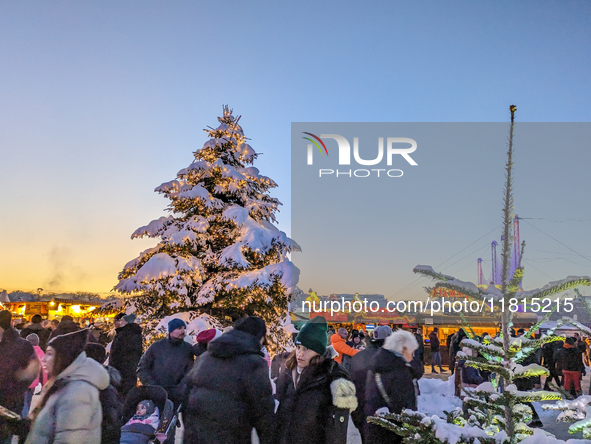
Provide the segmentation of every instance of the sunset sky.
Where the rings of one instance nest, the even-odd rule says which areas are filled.
[[[156,241],[129,239],[134,230],[165,214],[166,200],[152,190],[192,162],[192,153],[207,141],[203,128],[216,125],[224,103],[233,108],[253,148],[262,154],[254,165],[280,185],[272,193],[284,203],[279,216],[280,229],[291,232],[291,122],[508,122],[508,105],[517,104],[519,122],[591,122],[591,4],[586,2],[514,1],[478,2],[458,1],[296,2],[146,2],[4,2],[0,3],[0,190],[0,289],[22,290],[110,292],[123,265]],[[573,274],[590,274],[589,231],[591,217],[586,179],[591,151],[583,149],[573,153],[557,141],[556,152],[536,156],[536,149],[522,149],[517,182],[524,193],[515,197],[525,199],[534,178],[548,186],[535,205],[528,199],[528,217],[544,219],[530,222],[561,244],[522,224],[522,237],[529,236],[539,252],[531,285],[565,277],[552,264],[572,262]],[[470,232],[447,222],[454,214],[440,214],[444,230],[434,239],[415,239],[426,258],[445,260],[500,223],[502,170],[492,182],[480,185],[495,191],[474,212],[491,219],[491,224],[465,220]],[[382,292],[387,296],[412,297],[402,289],[413,280],[411,260]],[[472,170],[479,156],[453,162],[455,171]],[[404,212],[422,212],[431,201],[419,197]],[[449,189],[462,188],[459,176],[447,177]],[[469,269],[478,253],[458,265]],[[502,167],[504,153],[502,149],[493,168]]]

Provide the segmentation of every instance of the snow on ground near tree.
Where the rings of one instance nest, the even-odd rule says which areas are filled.
[[[454,377],[449,377],[447,381],[434,378],[422,378],[418,381],[421,394],[418,398],[418,410],[423,413],[430,416],[435,415],[445,419],[444,411],[451,411],[458,407],[462,408],[462,403],[460,399],[454,396]],[[556,419],[558,412],[554,411],[543,410],[540,405],[544,404],[553,403],[554,401],[548,402],[537,402],[533,403],[544,425],[543,430],[564,439],[552,438],[548,438],[542,430],[535,430],[534,435],[524,440],[519,444],[591,444],[591,440],[583,439],[569,439],[568,427],[569,423],[557,422]],[[581,436],[580,432],[576,435]]]
[[[520,442],[520,444],[590,444],[591,440],[583,439],[569,439],[566,441],[546,436],[544,432],[540,430],[534,430],[534,435],[531,436]]]
[[[454,381],[452,377],[446,381],[435,379],[422,378],[417,382],[419,383],[420,395],[418,398],[418,410],[421,412],[430,416],[435,415],[444,418],[446,417],[444,411],[452,411],[457,407],[462,407],[462,401],[458,398],[454,396]]]

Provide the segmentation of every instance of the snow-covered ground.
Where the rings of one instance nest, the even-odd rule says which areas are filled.
[[[418,398],[418,410],[430,416],[435,415],[446,418],[444,411],[452,411],[458,407],[462,408],[462,403],[460,399],[454,396],[454,385],[453,378],[450,378],[446,381],[439,379],[421,378],[419,381],[420,394]]]

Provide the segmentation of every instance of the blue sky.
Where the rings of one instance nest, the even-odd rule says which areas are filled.
[[[274,192],[285,204],[279,217],[281,228],[290,231],[290,122],[338,121],[361,122],[506,122],[508,104],[518,104],[518,120],[534,122],[587,122],[591,120],[590,93],[591,4],[582,1],[398,2],[169,2],[1,2],[0,7],[0,199],[4,211],[0,223],[0,288],[108,292],[123,265],[154,242],[129,240],[133,230],[162,215],[167,201],[152,190],[191,162],[193,152],[205,142],[204,127],[215,124],[223,103],[233,107],[260,157],[256,166],[281,186]],[[589,218],[583,195],[580,207],[572,208],[572,219]],[[561,182],[555,173],[548,178],[560,190]],[[557,238],[563,230],[555,227],[547,232]],[[546,208],[539,217],[555,213]],[[586,151],[577,160],[588,161]]]

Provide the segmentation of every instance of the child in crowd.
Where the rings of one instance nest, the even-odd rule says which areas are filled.
[[[144,400],[137,404],[136,414],[128,421],[126,425],[135,423],[146,424],[151,425],[155,430],[158,429],[159,424],[158,413],[157,409],[154,404],[151,400]]]
[[[159,426],[160,422],[158,409],[151,400],[142,400],[137,406],[135,415],[125,424],[121,430],[121,444],[143,444],[148,442],[151,436],[155,433]]]

